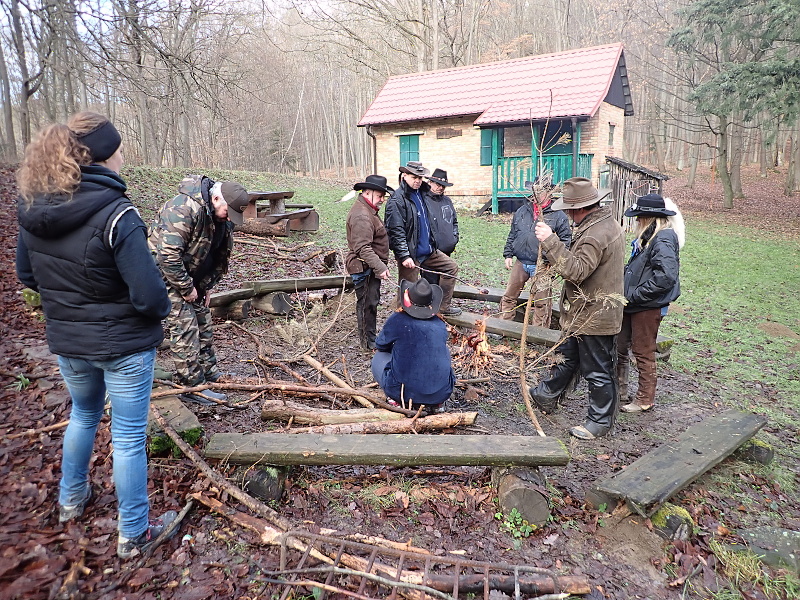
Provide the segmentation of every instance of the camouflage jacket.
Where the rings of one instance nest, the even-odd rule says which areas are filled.
[[[193,287],[197,287],[199,295],[209,291],[228,271],[229,258],[233,247],[233,222],[216,223],[226,228],[223,240],[213,258],[213,264],[200,281],[195,281],[195,277],[211,251],[215,225],[210,198],[210,188],[215,184],[211,179],[200,175],[188,175],[179,185],[179,194],[165,203],[160,212],[158,221],[151,226],[148,244],[167,284],[184,296],[190,294]]]

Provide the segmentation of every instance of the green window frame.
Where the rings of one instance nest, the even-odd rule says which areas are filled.
[[[420,135],[399,135],[400,157],[400,165],[405,165],[411,161],[419,161],[419,141]]]

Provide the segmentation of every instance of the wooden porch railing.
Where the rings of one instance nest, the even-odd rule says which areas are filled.
[[[522,196],[527,195],[524,185],[526,181],[533,181],[537,174],[539,162],[531,157],[520,156],[522,157],[504,157],[498,159],[495,188],[498,195],[509,196]],[[548,154],[543,157],[543,169],[547,172],[552,173],[552,180],[556,185],[572,177],[572,170],[573,154]],[[591,177],[591,167],[593,154],[578,154],[578,161],[577,176],[586,177]]]

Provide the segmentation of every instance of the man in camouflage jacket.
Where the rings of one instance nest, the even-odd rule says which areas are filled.
[[[174,360],[177,379],[182,384],[192,386],[217,380],[219,376],[213,342],[209,305],[210,291],[227,272],[229,259],[232,249],[234,224],[242,224],[242,212],[249,203],[248,193],[240,184],[232,182],[215,182],[207,177],[199,175],[189,175],[179,184],[179,194],[162,207],[158,220],[151,229],[148,242],[151,250],[164,278],[173,309],[164,321]],[[205,395],[224,400],[225,395],[206,389]]]

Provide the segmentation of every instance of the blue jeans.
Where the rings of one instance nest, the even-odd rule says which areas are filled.
[[[60,369],[72,399],[71,417],[64,438],[59,504],[63,506],[72,506],[82,501],[87,493],[89,464],[93,450],[95,436],[104,411],[105,396],[108,391],[112,409],[111,430],[113,449],[113,475],[119,507],[119,531],[122,536],[132,538],[142,534],[149,527],[149,502],[147,492],[148,467],[146,450],[147,428],[156,349],[146,351],[106,360],[92,360],[58,357]]]

